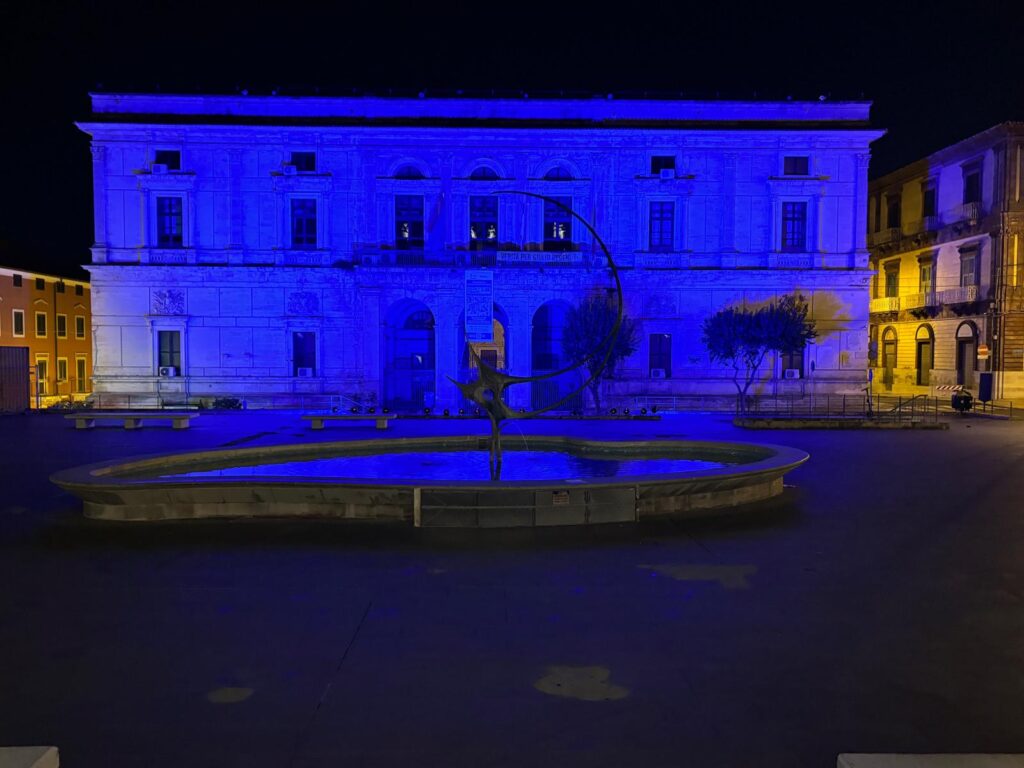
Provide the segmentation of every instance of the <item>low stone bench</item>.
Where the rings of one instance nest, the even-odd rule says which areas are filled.
[[[322,430],[326,421],[351,421],[358,420],[367,421],[371,420],[376,422],[376,428],[382,430],[387,428],[389,420],[395,418],[395,414],[387,413],[389,414],[325,414],[303,415],[301,419],[310,421],[312,430]]]
[[[122,421],[125,429],[136,429],[141,427],[143,421],[164,420],[170,420],[174,429],[188,429],[191,420],[199,417],[198,413],[165,412],[159,411],[141,411],[139,412],[83,412],[66,415],[65,419],[74,420],[77,429],[88,429],[94,427],[97,421]]]
[[[0,747],[0,768],[59,768],[59,755],[56,747]]]

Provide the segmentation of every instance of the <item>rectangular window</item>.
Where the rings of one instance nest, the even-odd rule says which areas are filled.
[[[66,382],[68,379],[68,358],[57,358],[57,383]]]
[[[181,171],[181,150],[157,149],[154,154],[154,163],[160,165],[165,165],[168,171]]]
[[[807,219],[807,202],[783,202],[782,207],[782,227],[781,250],[785,252],[802,252],[807,250],[806,241]]]
[[[887,207],[887,228],[899,228],[901,225],[901,195],[886,195]]]
[[[157,207],[157,247],[181,247],[183,243],[183,201],[181,197],[157,197],[156,201]]]
[[[925,187],[922,192],[922,217],[934,217],[936,214],[936,189],[933,187]]]
[[[56,284],[55,288],[56,292],[61,294],[65,293],[66,288],[65,284],[61,281]]]
[[[671,334],[656,333],[649,336],[649,366],[651,378],[671,378]]]
[[[18,274],[12,275],[13,287],[22,287],[22,275]]]
[[[496,249],[498,242],[498,197],[490,195],[486,196],[470,196],[470,239],[472,247],[478,249]]]
[[[12,311],[12,322],[13,336],[18,337],[25,337],[25,325],[24,310],[16,309]]]
[[[649,205],[649,250],[653,252],[669,252],[673,250],[674,215],[674,202],[652,201]]]
[[[873,232],[879,232],[881,228],[881,195],[879,195],[873,199],[873,205],[874,221]]]
[[[424,199],[422,195],[395,195],[395,220],[396,232],[395,237],[396,247],[400,249],[422,249],[424,245]]]
[[[899,296],[899,286],[898,282],[899,274],[899,262],[893,262],[885,266],[885,297],[891,298]]]
[[[294,166],[297,172],[304,173],[315,173],[316,169],[316,153],[312,151],[292,151],[290,157],[290,164]]]
[[[964,180],[963,203],[981,203],[981,173],[980,169],[969,170],[964,172]]]
[[[36,278],[35,282],[35,286],[37,290],[45,290],[45,280],[42,278]]]
[[[964,287],[975,286],[979,284],[979,257],[978,250],[962,251],[960,255],[960,287]]]
[[[809,175],[809,157],[805,156],[786,156],[784,159],[784,175],[789,176],[805,176]]]
[[[35,312],[36,336],[38,338],[43,338],[47,337],[47,315],[42,312]]]
[[[660,176],[662,171],[675,171],[676,165],[676,158],[673,154],[668,156],[651,156],[651,175],[656,176]]]
[[[83,296],[84,292],[83,287],[82,285],[76,285],[75,288],[75,295],[78,296]]]
[[[56,330],[57,338],[63,339],[67,338],[67,316],[63,314],[58,314],[56,317]]]
[[[299,249],[306,248],[317,248],[317,228],[316,199],[303,198],[290,200],[291,216],[291,247]]]
[[[570,212],[572,208],[572,197],[559,196],[544,201],[544,251],[568,251],[573,249],[572,236],[572,217]]]
[[[76,357],[76,372],[75,391],[79,393],[85,392],[88,390],[87,371],[87,360],[83,357]]]
[[[172,367],[180,371],[181,367],[181,332],[160,330],[158,333],[158,367]]]
[[[49,376],[48,369],[48,356],[44,355],[36,355],[36,390],[38,395],[48,395]]]
[[[933,265],[931,261],[919,264],[919,291],[923,294],[930,294],[934,291],[933,270]]]
[[[85,317],[80,315],[75,317],[75,335],[76,339],[85,339]]]
[[[293,376],[300,377],[310,377],[316,375],[316,336],[314,332],[292,332]]]

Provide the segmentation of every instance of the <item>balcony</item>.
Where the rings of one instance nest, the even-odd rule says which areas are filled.
[[[902,231],[900,227],[893,227],[881,230],[873,233],[869,233],[868,238],[868,242],[869,246],[875,246],[899,242],[902,236]]]
[[[905,310],[910,310],[936,306],[937,304],[935,291],[907,295],[901,298],[900,307]]]
[[[870,307],[870,313],[898,312],[900,308],[900,297],[879,297],[871,300]]]
[[[956,211],[956,220],[959,222],[966,222],[972,224],[976,224],[982,217],[981,202],[964,202]]]
[[[960,304],[973,302],[978,300],[978,286],[974,285],[970,285],[957,288],[947,289],[942,291],[937,294],[939,304]]]

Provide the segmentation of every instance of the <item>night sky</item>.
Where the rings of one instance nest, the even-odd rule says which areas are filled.
[[[1024,120],[1024,2],[890,3],[759,3],[745,6],[718,0],[697,7],[681,3],[622,3],[614,15],[600,10],[598,4],[422,3],[260,3],[229,5],[167,1],[54,3],[22,1],[17,7],[0,3],[0,80],[3,96],[4,181],[0,186],[0,265],[80,276],[92,241],[91,161],[87,140],[72,124],[88,114],[88,91],[233,92],[300,94],[396,93],[496,93],[657,95],[693,98],[816,98],[873,100],[873,123],[890,133],[874,145],[871,175],[878,175],[1004,120]]]

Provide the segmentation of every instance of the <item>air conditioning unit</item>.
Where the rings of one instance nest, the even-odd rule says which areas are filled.
[[[652,368],[650,372],[653,379],[666,379],[666,370],[661,368]]]
[[[283,165],[283,175],[297,175],[297,167],[293,164],[287,164]]]
[[[784,379],[800,379],[801,377],[799,369],[784,369]]]
[[[170,366],[161,366],[159,369],[159,376],[165,378],[169,378],[177,376],[177,371],[176,367]]]
[[[168,170],[168,166],[166,164],[158,163],[153,163],[151,166],[151,174],[166,174]]]
[[[668,168],[660,169],[659,174],[660,179],[664,180],[668,180],[676,178],[676,173],[675,169]]]
[[[298,367],[297,370],[297,377],[314,377],[313,368],[309,367]]]

